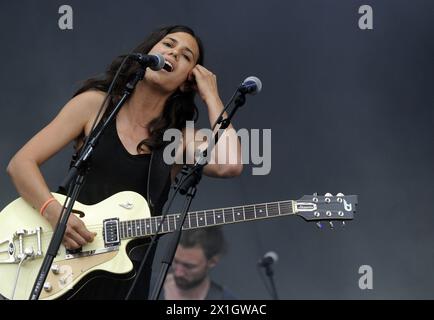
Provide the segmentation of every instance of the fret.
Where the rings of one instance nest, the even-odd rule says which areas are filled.
[[[226,208],[228,209],[223,209],[224,215],[225,224],[226,223],[232,223],[234,221],[234,217],[233,210],[232,208]]]
[[[198,219],[198,226],[202,226],[200,227],[206,226],[206,222],[205,213],[204,211],[201,211],[197,213]]]
[[[119,222],[119,228],[120,238],[122,239],[125,237],[123,237],[122,222]]]
[[[191,228],[190,225],[190,221],[188,213],[184,222],[183,229],[186,230]]]
[[[211,225],[215,225],[215,222],[214,215],[213,211],[207,210],[206,212],[205,210],[206,225],[210,226]]]
[[[141,234],[142,236],[146,235],[145,223],[144,219],[141,219],[140,221],[140,225],[142,234]]]
[[[157,227],[155,217],[151,217],[150,221],[151,225],[151,230],[153,234],[155,234],[157,230]]]
[[[291,201],[285,201],[283,202],[279,202],[280,207],[280,211],[279,213],[280,215],[284,215],[287,214],[292,213],[292,205]]]
[[[131,226],[131,221],[128,221],[127,224],[127,233],[129,238],[132,237]]]
[[[220,224],[224,223],[224,219],[223,210],[221,209],[216,209],[218,210],[214,210],[215,216],[215,220],[216,224]]]
[[[156,232],[155,230],[156,233],[160,233],[161,229],[160,230],[161,226],[160,228],[161,221],[161,217],[159,216],[157,217],[155,217],[155,221],[156,229],[155,227]]]
[[[121,223],[123,224],[123,227],[122,228],[124,232],[123,231],[124,235],[124,238],[127,238],[128,237],[127,232],[127,222],[125,221]]]
[[[271,217],[279,215],[279,207],[278,203],[268,203],[266,204],[268,216]]]
[[[163,222],[163,216],[159,216],[157,221],[158,221],[159,233],[163,233],[165,222],[167,218],[167,216],[164,220]]]
[[[137,237],[139,234],[138,229],[137,220],[133,220],[134,232],[134,237]]]
[[[190,215],[191,227],[192,228],[197,228],[198,226],[198,222],[197,213],[195,212],[193,212],[188,215]]]
[[[130,220],[131,230],[131,236],[133,237],[137,236],[135,234],[135,222],[134,220]]]
[[[234,212],[234,216],[235,216],[234,220],[236,221],[240,221],[244,220],[244,215],[243,208],[241,207],[237,207],[233,208]]]
[[[170,215],[168,215],[167,214],[166,219],[164,222],[164,227],[166,228],[166,232],[170,232],[170,225],[169,221],[170,221],[169,219]]]
[[[263,218],[267,217],[266,206],[263,204],[257,204],[259,205],[255,205],[255,210],[257,219],[258,218]]]
[[[186,230],[185,220],[184,219],[184,223],[183,223],[181,218],[183,217],[180,215],[179,216],[179,223],[182,223],[182,230]]]
[[[156,229],[158,233],[161,233],[164,227],[164,222],[162,225],[162,216],[157,216],[156,218],[155,216],[156,222]]]
[[[174,215],[174,230],[178,229],[177,228],[178,222],[178,215]]]
[[[119,224],[120,238],[122,239],[124,238],[123,229],[123,222],[121,221],[120,220]]]
[[[181,223],[181,218],[180,220],[181,216],[182,215],[177,214],[176,217],[176,225],[178,229]]]
[[[189,228],[190,230],[192,228],[191,219],[191,215],[192,214],[188,213]]]
[[[169,231],[174,231],[175,229],[175,216],[173,215],[169,215],[168,218],[169,227]]]
[[[135,232],[135,237],[139,236],[140,234],[140,225],[138,223],[139,221],[138,220],[134,220]]]
[[[150,225],[149,218],[147,218],[145,219],[145,223],[146,233],[149,235],[153,234],[152,233],[151,227]]]
[[[247,220],[251,220],[256,218],[255,215],[255,206],[251,205],[244,207],[245,219]]]
[[[176,220],[175,216],[173,213],[171,216],[170,214],[170,219],[168,220],[169,226],[169,231],[172,232],[175,230]]]
[[[166,231],[167,232],[171,232],[172,228],[171,230],[170,221],[170,215],[167,215],[165,223]]]
[[[153,217],[154,231],[155,235],[157,233],[159,233],[160,225],[160,221],[161,221],[160,217]]]

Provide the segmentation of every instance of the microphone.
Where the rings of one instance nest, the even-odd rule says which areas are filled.
[[[262,267],[266,267],[278,262],[278,254],[273,251],[269,251],[258,261],[258,265]]]
[[[162,55],[158,53],[154,55],[155,54],[150,54],[132,53],[130,56],[135,60],[141,64],[144,68],[148,67],[152,70],[157,71],[162,69],[165,65],[165,59]]]
[[[238,87],[238,91],[244,94],[250,94],[254,95],[258,93],[262,90],[262,83],[259,78],[252,76],[250,76],[244,80],[242,84]]]

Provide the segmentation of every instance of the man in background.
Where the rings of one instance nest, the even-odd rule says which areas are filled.
[[[220,227],[207,227],[209,228],[194,229],[183,232],[173,261],[171,270],[168,274],[162,291],[160,297],[165,300],[232,300],[237,298],[224,287],[211,280],[208,272],[217,265],[222,255],[226,249],[226,245],[223,233]]]

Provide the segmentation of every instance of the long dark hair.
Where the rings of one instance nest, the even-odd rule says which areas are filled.
[[[163,143],[163,135],[166,129],[175,128],[180,130],[184,128],[186,121],[196,121],[198,117],[198,109],[194,102],[195,94],[194,90],[183,92],[178,89],[167,100],[165,106],[161,115],[150,122],[149,130],[150,134],[149,138],[142,140],[137,147],[137,152],[140,153],[146,145],[150,150],[161,147]],[[199,57],[197,63],[203,65],[204,57],[204,51],[202,43],[200,39],[191,28],[181,25],[174,25],[160,28],[151,33],[144,41],[133,50],[133,52],[147,54],[152,48],[167,35],[172,33],[181,32],[188,33],[196,40],[199,50]],[[85,81],[83,85],[76,91],[75,96],[92,89],[107,92],[112,81],[125,56],[121,55],[115,58],[104,74],[100,77],[91,78]],[[107,109],[102,119],[112,110],[121,97],[126,84],[135,74],[140,66],[129,58],[124,65],[119,75],[110,97]]]

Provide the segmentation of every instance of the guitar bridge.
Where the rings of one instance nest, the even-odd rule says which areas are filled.
[[[12,238],[0,241],[0,256],[7,254],[9,256],[5,259],[0,259],[0,264],[17,264],[26,259],[32,259],[37,258],[43,256],[41,235],[42,231],[42,227],[38,227],[32,230],[21,229],[17,231],[13,234]],[[32,245],[29,249],[29,247],[26,247],[26,243],[28,239],[36,236],[37,244],[37,248],[36,252]],[[2,248],[6,247],[6,249]]]

